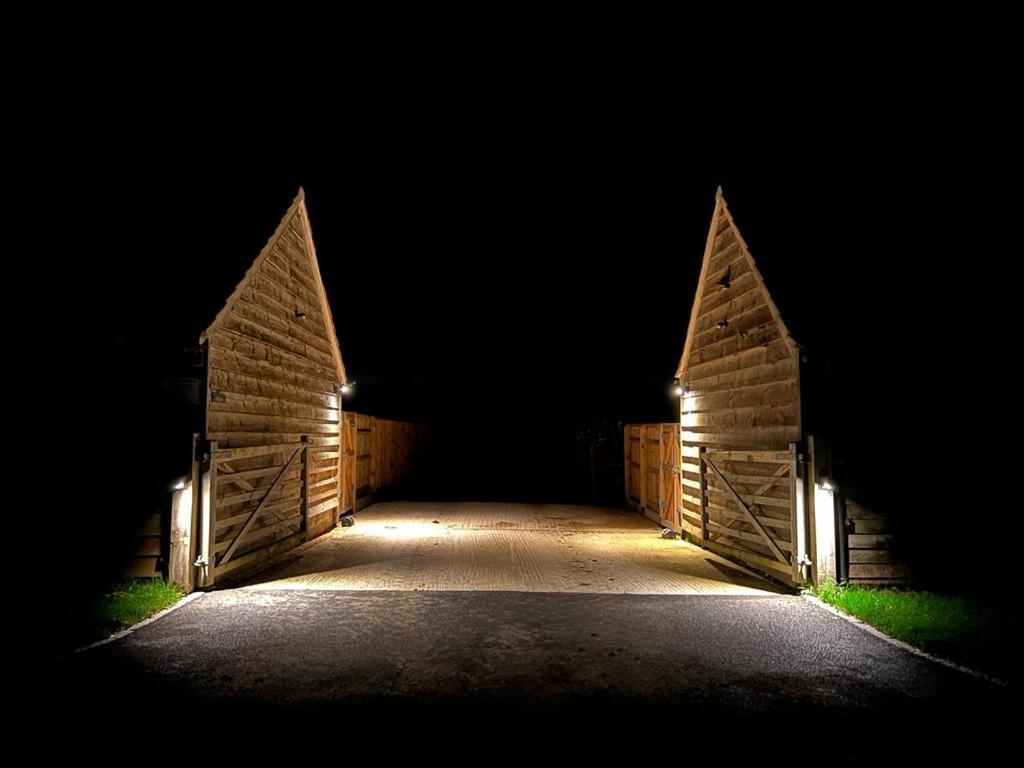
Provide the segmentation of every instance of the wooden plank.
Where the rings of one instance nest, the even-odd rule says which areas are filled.
[[[849,563],[849,576],[851,580],[884,578],[885,579],[907,579],[913,575],[911,570],[907,565],[897,563],[877,564]]]
[[[339,408],[338,395],[333,392],[334,383],[320,374],[316,375],[290,367],[285,361],[269,360],[246,353],[254,350],[230,348],[234,345],[210,345],[211,386],[215,390],[224,390],[249,393],[332,408]]]
[[[335,435],[340,434],[338,422],[327,422],[283,416],[281,417],[250,413],[236,413],[211,410],[209,426],[210,432],[250,432],[285,433]]]
[[[323,391],[328,392],[334,385],[333,372],[321,364],[308,359],[302,355],[249,336],[231,327],[221,327],[211,338],[211,346],[232,352],[251,359],[264,361],[274,366],[287,368],[301,373],[310,378],[320,380],[327,385]]]
[[[214,586],[216,577],[216,558],[213,548],[216,542],[216,538],[218,471],[218,462],[212,460],[208,462],[209,484],[209,495],[207,507],[208,512],[207,523],[204,529],[204,546],[203,550],[205,577],[203,581],[205,586]],[[217,440],[212,440],[209,445],[211,457],[217,453],[218,447]]]
[[[848,553],[848,561],[851,565],[855,563],[862,564],[890,564],[898,562],[898,558],[896,554],[890,550],[886,549],[851,549]]]
[[[302,530],[304,516],[300,513],[266,523],[261,526],[255,527],[247,533],[245,545],[249,545],[267,536],[276,534],[293,526],[298,526],[297,530]],[[215,544],[215,552],[219,554],[233,543],[229,538]]]
[[[789,446],[789,451],[792,457],[788,465],[789,497],[791,501],[790,518],[790,539],[795,545],[792,551],[791,565],[792,571],[791,577],[794,583],[799,583],[801,579],[801,555],[805,553],[801,552],[801,544],[799,540],[800,518],[801,511],[798,507],[798,484],[797,444],[793,443]]]
[[[311,505],[309,513],[310,518],[314,517],[323,513],[337,508],[339,504],[339,500],[336,495],[332,495],[324,501]]]
[[[305,531],[299,531],[270,545],[239,556],[231,561],[225,566],[218,569],[222,576],[230,575],[235,578],[240,570],[265,563],[274,557],[299,545],[305,540]]]
[[[136,536],[130,545],[130,554],[137,557],[142,556],[157,556],[161,555],[161,536]]]
[[[251,492],[255,490],[255,486],[251,484],[248,480],[240,476],[227,461],[219,461],[221,471],[223,472],[222,479],[226,482],[232,483],[246,491]]]
[[[267,311],[276,313],[282,317],[293,317],[297,311],[303,313],[309,324],[307,328],[309,332],[317,335],[323,341],[329,343],[329,338],[320,335],[325,333],[326,324],[323,316],[318,307],[303,301],[275,287],[268,287],[267,283],[255,279],[243,294],[243,298]]]
[[[278,498],[299,498],[301,494],[301,478],[298,470],[290,471],[280,478],[280,469],[275,477],[280,479],[277,485],[267,485],[261,486],[250,492],[232,494],[218,498],[218,506],[222,511],[228,507],[264,498],[271,490],[277,493]]]
[[[889,535],[871,534],[848,534],[848,546],[852,549],[890,549],[893,541],[893,536]]]
[[[706,491],[708,482],[705,462],[704,457],[706,449],[701,447],[701,457],[699,462],[700,472],[700,512],[699,521],[701,545],[704,546],[709,538],[708,527],[708,502]]]
[[[160,561],[158,557],[140,556],[131,558],[126,564],[123,570],[123,576],[131,578],[150,578],[161,577],[162,573],[159,567]]]
[[[250,288],[243,295],[231,312],[263,328],[290,339],[329,358],[332,354],[329,343],[326,338],[319,335],[324,332],[311,318],[304,316],[300,318],[297,311],[285,309],[273,310],[267,309],[256,297]]]
[[[709,530],[715,538],[716,541],[722,541],[722,537],[734,539],[737,545],[750,545],[765,546],[762,537],[757,533],[742,529],[725,526],[719,524],[712,520],[709,523]],[[778,542],[778,545],[781,549],[791,553],[792,545],[787,542]],[[790,561],[787,558],[787,567]]]
[[[225,445],[234,448],[257,447],[268,444],[276,444],[291,443],[294,447],[305,433],[300,431],[287,432],[230,431],[211,430],[207,433],[210,439],[218,440]],[[326,434],[309,435],[311,442],[315,445],[324,445],[337,446],[340,441],[340,434]]]
[[[311,486],[310,485],[310,456],[308,443],[308,439],[302,449],[302,504],[303,528],[308,530]],[[331,480],[330,483],[336,487],[336,480]]]
[[[285,442],[238,448],[219,448],[211,451],[210,456],[212,460],[234,460],[281,453],[291,453],[300,441],[291,442]]]
[[[278,501],[272,504],[267,504],[261,512],[261,516],[275,514],[284,514],[301,508],[301,500],[296,496],[295,498]],[[232,528],[246,521],[249,517],[251,513],[251,509],[245,509],[239,513],[224,517],[217,521],[217,532],[218,536],[222,535],[224,531]]]
[[[776,529],[778,538],[791,539],[791,521],[787,518],[773,518],[757,515],[757,519],[763,526]],[[708,504],[706,508],[709,516],[713,519],[724,520],[735,520],[747,522],[747,516],[739,511],[735,511],[726,507],[713,504]]]
[[[892,532],[892,527],[890,522],[884,518],[855,518],[850,520],[853,523],[854,533],[861,534],[886,534]]]
[[[793,454],[789,451],[760,451],[707,449],[707,458],[717,461],[740,461],[750,463],[775,463],[790,462]]]
[[[789,566],[789,561],[774,540],[767,532],[763,526],[747,506],[722,473],[711,459],[705,459],[707,465],[724,485],[742,511],[746,513],[748,520],[758,532],[773,555],[781,562]]]
[[[790,500],[787,498],[775,498],[764,496],[757,496],[744,493],[740,493],[739,497],[743,500],[745,504],[752,506],[768,506],[782,508],[788,511],[790,507]],[[733,486],[720,488],[714,485],[709,485],[707,489],[708,493],[715,495],[720,495],[731,496],[737,492]]]
[[[750,552],[744,549],[715,541],[708,541],[706,548],[713,552],[737,559],[748,565],[754,565],[777,577],[791,583],[791,573],[788,563],[785,567],[776,560]]]
[[[339,420],[339,413],[337,409],[324,408],[312,405],[293,402],[279,398],[261,396],[244,392],[240,393],[224,389],[215,389],[222,396],[211,404],[211,411],[229,413],[284,417],[319,421],[336,425]]]

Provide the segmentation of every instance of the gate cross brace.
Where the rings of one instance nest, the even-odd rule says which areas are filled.
[[[789,561],[762,525],[753,514],[749,508],[711,459],[705,458],[705,462],[709,466],[743,512],[762,537],[773,554],[780,562],[789,565]]]
[[[266,493],[235,536],[230,545],[216,565],[224,565],[231,557],[239,545],[241,540],[254,522],[262,509],[267,503],[280,482],[306,447],[304,442],[298,445],[290,458],[278,474]]]

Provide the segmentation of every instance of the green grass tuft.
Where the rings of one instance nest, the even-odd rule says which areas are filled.
[[[929,592],[916,592],[858,587],[844,587],[828,583],[807,591],[820,600],[847,612],[890,636],[927,651],[962,656],[962,651],[975,645],[984,632],[985,617],[982,611],[966,598]]]
[[[102,595],[95,604],[95,614],[96,628],[98,634],[108,635],[130,626],[172,605],[185,595],[178,585],[158,579],[130,579],[117,585],[107,593]]]

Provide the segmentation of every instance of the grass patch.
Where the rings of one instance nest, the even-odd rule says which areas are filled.
[[[104,637],[128,627],[172,605],[184,596],[184,592],[175,584],[166,582],[160,579],[129,579],[116,585],[108,592],[100,596],[92,606],[93,636]]]
[[[963,596],[947,595],[924,591],[907,591],[826,584],[806,592],[835,607],[862,620],[890,636],[928,652],[943,656],[971,666],[1000,672],[1004,658],[1005,624],[991,607]]]

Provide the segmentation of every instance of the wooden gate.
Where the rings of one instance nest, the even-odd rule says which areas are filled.
[[[680,425],[668,424],[626,425],[624,432],[625,489],[628,503],[659,524],[680,532],[679,500],[680,496]]]
[[[685,496],[680,508],[684,521],[698,526],[702,545],[748,563],[779,579],[795,584],[801,581],[798,542],[802,536],[802,521],[797,489],[800,481],[798,460],[795,444],[785,451],[753,451],[700,449],[700,476],[701,492],[697,509],[691,496]]]
[[[342,417],[342,449],[341,453],[342,467],[341,477],[342,495],[342,501],[341,508],[343,512],[354,512],[356,500],[357,446],[357,416],[353,413],[344,413]]]
[[[201,586],[212,586],[216,580],[242,567],[264,561],[330,528],[335,523],[339,498],[337,467],[340,454],[337,446],[311,444],[305,435],[299,443],[219,449],[216,442],[210,443],[203,492],[195,496],[202,507],[198,581]]]
[[[659,447],[660,455],[659,488],[660,497],[659,502],[660,524],[677,532],[681,532],[680,505],[680,426],[676,424],[662,425]]]

